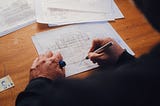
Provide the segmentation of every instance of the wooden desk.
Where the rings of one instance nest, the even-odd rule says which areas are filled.
[[[50,29],[52,29],[47,27],[47,25],[41,25],[36,23],[9,34],[1,38],[0,39],[0,77],[2,77],[9,74],[12,78],[15,84],[15,87],[0,93],[0,105],[3,106],[14,106],[15,104],[16,97],[18,94],[20,92],[25,88],[28,82],[29,76],[29,70],[33,60],[38,56],[35,49],[33,44],[31,38],[35,33],[45,31]],[[115,22],[110,22],[116,30],[121,36],[129,46],[136,54],[136,58],[143,54],[148,52],[153,46],[159,42],[160,42],[160,36],[148,23],[143,16],[130,1],[131,0],[115,0],[117,4],[123,13],[125,17],[125,19],[118,20]],[[90,71],[78,75],[72,76],[78,78],[83,78],[90,74]]]

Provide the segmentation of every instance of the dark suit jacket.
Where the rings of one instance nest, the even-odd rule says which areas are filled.
[[[38,78],[31,81],[30,82],[24,91],[19,94],[16,101],[16,106],[95,106],[99,106],[124,105],[130,106],[131,105],[141,105],[160,104],[160,45],[152,50],[149,54],[146,54],[137,59],[133,57],[126,52],[123,53],[119,59],[117,65],[109,69],[101,68],[102,70],[97,71],[92,75],[87,78],[82,80],[78,79],[61,79],[51,80],[44,78]]]

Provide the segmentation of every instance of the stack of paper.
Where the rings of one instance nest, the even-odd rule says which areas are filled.
[[[112,21],[118,18],[122,18],[124,17],[120,10],[118,8],[114,1],[115,0],[5,0],[5,2],[1,0],[0,3],[0,37],[7,34],[17,30],[32,23],[37,21],[38,23],[49,24],[49,26],[54,26],[70,24],[79,23],[93,22],[104,21]]]
[[[33,0],[4,0],[6,1],[0,0],[0,37],[14,31],[19,29],[32,23],[36,21],[35,18],[35,14],[34,7],[33,2],[34,4]]]
[[[35,0],[36,19],[38,23],[48,24],[51,26],[63,25],[67,24],[80,23],[90,22],[103,21],[112,21],[118,18],[122,18],[124,17],[122,13],[120,11],[114,1],[115,0]]]

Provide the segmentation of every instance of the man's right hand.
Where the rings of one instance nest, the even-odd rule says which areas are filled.
[[[88,54],[89,59],[92,61],[94,62],[92,63],[97,63],[101,66],[106,65],[112,65],[116,63],[118,61],[119,57],[125,50],[120,47],[112,38],[109,38],[99,39],[98,38],[93,40],[91,48]],[[105,52],[99,53],[94,53],[95,50],[100,47],[106,44],[107,43],[109,42],[113,42],[113,45],[106,50],[103,51]]]

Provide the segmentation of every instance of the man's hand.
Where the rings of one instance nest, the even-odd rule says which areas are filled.
[[[97,63],[101,66],[108,65],[112,65],[116,63],[119,57],[124,51],[124,49],[123,49],[111,38],[106,38],[104,39],[94,39],[92,43],[92,46],[88,54],[89,59],[92,61],[94,62],[92,63]],[[111,42],[109,41],[113,42],[113,45],[106,50],[105,50],[101,53],[94,53],[93,51],[109,42]]]
[[[62,57],[60,53],[56,54],[54,54],[50,51],[46,53],[42,55],[41,55],[35,59],[31,67],[30,74],[30,80],[35,79],[33,78],[44,77],[52,80],[57,78],[60,77],[65,77],[65,71],[63,67],[62,69],[59,65],[59,61],[63,60],[62,59]]]

